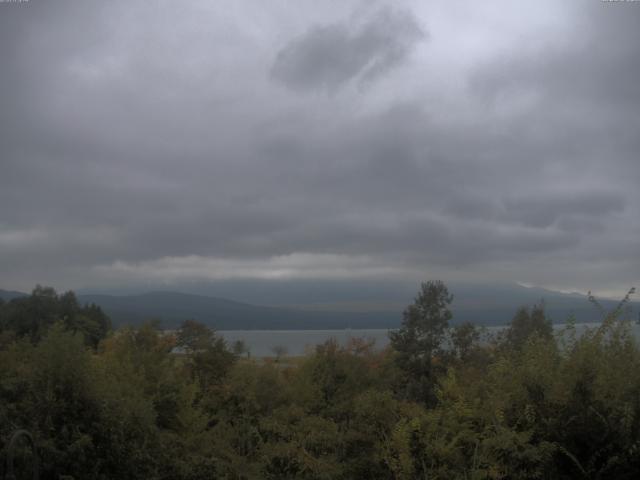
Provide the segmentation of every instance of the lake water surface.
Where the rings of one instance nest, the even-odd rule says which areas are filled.
[[[253,357],[274,356],[273,347],[284,347],[287,355],[298,356],[312,351],[316,345],[321,344],[333,337],[339,344],[344,345],[352,338],[374,339],[376,348],[382,349],[389,344],[389,329],[344,329],[342,330],[222,330],[217,332],[231,345],[238,340],[244,341]],[[587,328],[592,328],[600,325],[595,323],[576,324],[576,333],[581,333]],[[494,334],[505,328],[504,326],[484,327],[485,335]],[[632,328],[636,338],[640,338],[640,326],[634,324]],[[553,327],[559,333],[567,325],[559,324]]]

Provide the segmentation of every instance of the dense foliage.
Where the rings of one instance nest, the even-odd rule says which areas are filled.
[[[619,312],[607,316],[600,327],[579,334],[573,324],[554,337],[542,305],[520,310],[504,334],[488,340],[471,324],[449,328],[451,296],[441,282],[424,283],[415,303],[406,309],[402,327],[392,338],[391,347],[381,352],[362,339],[342,347],[331,340],[303,358],[287,358],[283,351],[274,359],[250,359],[243,344],[231,350],[219,336],[196,322],[186,321],[177,332],[162,332],[152,324],[109,332],[108,320],[97,306],[79,307],[72,293],[57,295],[54,290],[38,287],[30,297],[0,304],[0,449],[15,429],[26,428],[34,434],[42,462],[42,479],[490,479],[618,479],[637,478],[640,468],[640,350]]]

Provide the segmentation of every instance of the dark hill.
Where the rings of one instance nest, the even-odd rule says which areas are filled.
[[[185,319],[194,319],[221,330],[236,329],[300,329],[395,328],[400,324],[402,316],[402,306],[396,311],[342,311],[327,309],[321,311],[302,308],[282,308],[259,306],[212,297],[172,292],[154,292],[145,294],[126,296],[94,295],[82,295],[78,298],[83,302],[91,302],[100,305],[116,324],[138,324],[150,318],[160,319],[164,327],[173,328]],[[454,324],[468,321],[481,325],[503,325],[509,323],[519,305],[532,305],[544,300],[549,317],[556,323],[564,323],[570,316],[574,316],[577,322],[596,322],[601,320],[599,313],[584,295],[563,293],[536,288],[528,288],[517,285],[504,285],[487,287],[466,287],[451,288],[455,296],[453,304]],[[609,310],[614,309],[618,302],[610,300],[600,300],[603,307]],[[637,302],[634,307],[637,313]]]
[[[29,295],[27,294],[16,291],[12,291],[4,290],[0,289],[0,299],[7,301],[11,300],[15,298],[19,298],[24,297]]]
[[[399,315],[387,312],[374,312],[370,313],[354,312],[318,312],[259,306],[211,297],[172,292],[154,292],[145,294],[126,296],[96,295],[80,295],[79,300],[84,303],[94,303],[102,307],[116,325],[129,324],[138,324],[148,319],[159,319],[166,328],[176,327],[183,319],[194,319],[220,330],[247,329],[323,329],[346,328],[389,328],[397,325]]]
[[[159,291],[135,295],[82,294],[77,296],[81,303],[96,303],[109,315],[116,326],[128,324],[136,326],[149,319],[159,319],[163,328],[174,328],[186,319],[194,319],[221,330],[262,329],[269,330],[369,328],[395,328],[401,323],[403,306],[399,304],[397,309],[379,310],[372,306],[370,311],[341,311],[339,305],[321,310],[299,306],[294,308],[261,306],[208,296],[166,291]],[[544,299],[547,313],[554,323],[564,323],[572,315],[580,322],[596,322],[601,320],[598,310],[581,294],[569,294],[537,288],[529,288],[513,284],[512,285],[470,286],[453,285],[450,290],[455,295],[452,309],[454,314],[453,323],[472,322],[479,325],[504,325],[510,321],[518,307],[524,305],[530,306]],[[27,295],[20,292],[0,290],[0,299],[9,300]],[[606,310],[614,309],[618,302],[610,300],[600,300]],[[632,315],[636,319],[639,303],[634,302]]]

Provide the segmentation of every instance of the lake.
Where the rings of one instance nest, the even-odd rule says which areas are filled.
[[[375,340],[375,347],[381,349],[385,348],[389,342],[388,334],[390,330],[386,329],[344,329],[342,330],[222,330],[217,332],[231,345],[238,340],[244,341],[253,357],[274,356],[273,347],[284,347],[287,355],[298,356],[312,351],[315,346],[333,338],[340,344],[344,345],[352,338],[363,338]],[[597,327],[598,323],[576,324],[576,329],[579,333],[590,327]],[[505,328],[504,326],[490,326],[484,328],[486,334],[496,333]],[[636,338],[640,338],[640,325],[634,324],[632,328]],[[566,325],[558,324],[553,326],[556,331],[561,331]]]

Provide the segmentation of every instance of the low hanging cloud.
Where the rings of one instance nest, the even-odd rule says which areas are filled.
[[[161,281],[169,283],[182,281],[205,280],[255,279],[268,280],[309,279],[346,279],[369,278],[373,276],[383,276],[387,278],[394,276],[400,276],[407,273],[396,267],[378,265],[367,255],[350,255],[294,253],[289,255],[274,256],[267,258],[220,258],[192,255],[177,257],[164,257],[150,261],[136,262],[117,261],[111,264],[95,266],[93,270],[102,278],[112,278],[119,279],[123,276],[149,281]]]
[[[408,11],[392,9],[388,7],[377,11],[360,22],[345,22],[313,27],[301,36],[294,39],[278,53],[272,68],[272,78],[295,90],[309,90],[322,89],[332,92],[351,81],[364,82],[371,81],[387,73],[404,62],[417,42],[425,38],[426,34],[414,16]]]

